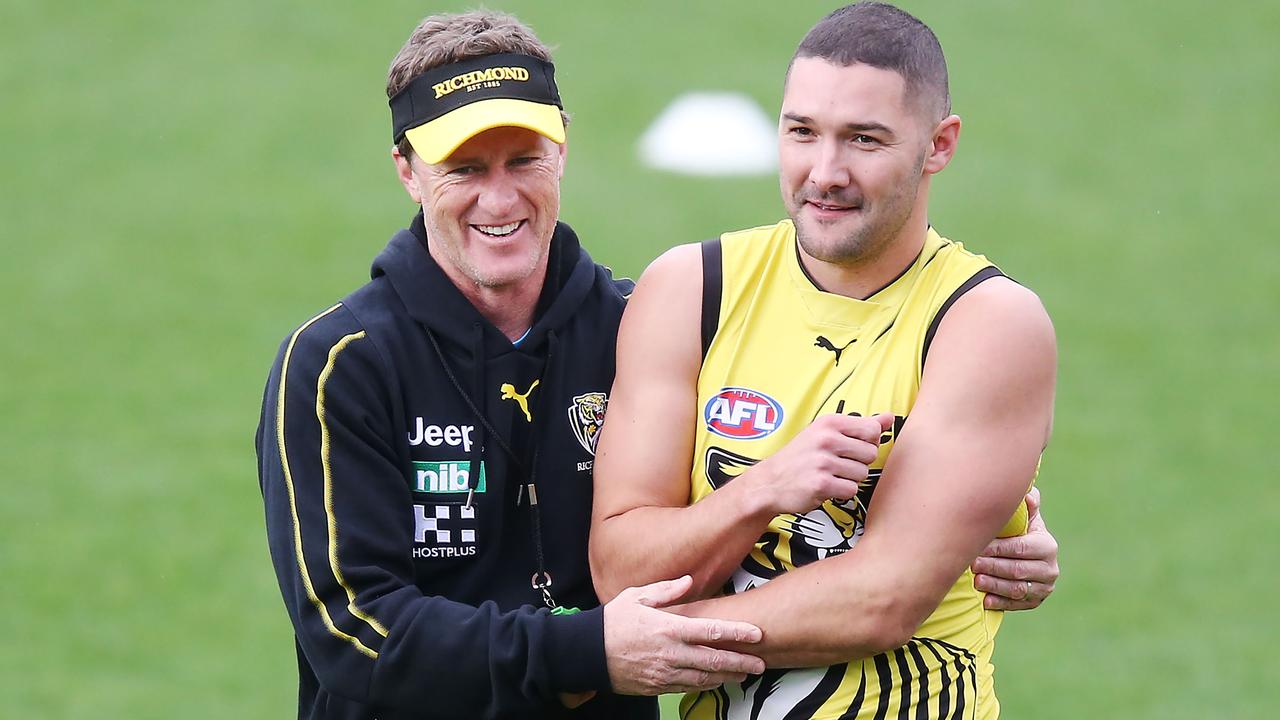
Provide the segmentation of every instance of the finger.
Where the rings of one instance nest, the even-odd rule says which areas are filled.
[[[1042,604],[1043,600],[1038,599],[1018,601],[994,595],[987,595],[984,599],[984,607],[989,610],[1017,611],[1034,609],[1038,607]]]
[[[1012,580],[986,575],[976,575],[974,582],[974,587],[990,596],[997,596],[1004,599],[1014,601],[1037,601],[1044,598],[1048,593],[1039,591],[1044,588],[1040,584],[1025,580]]]
[[[1028,581],[1042,585],[1051,585],[1056,582],[1060,574],[1057,563],[1034,559],[976,558],[972,567],[974,573],[988,575],[999,579],[1013,581]]]
[[[671,665],[676,668],[685,668],[713,673],[754,674],[764,672],[765,663],[758,657],[729,650],[693,645],[680,647],[671,654]]]
[[[982,552],[980,558],[1009,559],[1038,563],[1044,566],[1056,565],[1058,545],[1054,537],[1042,528],[1029,530],[1029,534],[1010,538],[996,538]],[[1037,579],[1037,575],[1032,575],[1023,579]],[[1000,571],[991,574],[1002,574]]]
[[[670,604],[678,600],[688,593],[692,585],[692,577],[687,574],[679,578],[652,583],[635,589],[636,593],[636,603],[650,607],[662,607]]]
[[[868,477],[868,467],[867,463],[845,458],[841,456],[837,456],[824,463],[823,470],[827,471],[838,481],[843,481],[853,485],[851,496],[857,492],[857,485]],[[840,489],[849,489],[842,486]],[[830,496],[836,496],[834,492]]]
[[[975,559],[972,568],[975,573],[992,576],[1000,579],[1020,582],[1025,581],[1047,581],[1049,573],[1047,564],[1037,561],[999,557],[980,557]]]
[[[677,669],[668,678],[666,682],[654,688],[658,693],[685,693],[713,689],[726,683],[743,681],[748,677],[744,674],[732,673],[711,673],[689,669]]]
[[[762,632],[757,626],[743,622],[716,619],[676,617],[676,637],[683,643],[700,646],[705,643],[726,642],[757,643],[762,639]]]
[[[1039,514],[1041,503],[1041,494],[1038,487],[1033,486],[1027,494],[1025,500],[1027,505],[1029,518],[1036,518]]]
[[[1038,517],[1029,525],[1027,532],[1022,539],[1022,555],[1023,559],[1042,561],[1048,564],[1056,565],[1058,550],[1058,543],[1045,526],[1042,519]]]
[[[1027,534],[1004,538],[994,538],[980,554],[985,557],[1012,558],[1026,558],[1036,554],[1030,551]]]
[[[888,428],[892,426],[892,415],[883,414],[869,417],[845,416],[834,416],[832,422],[835,429],[846,437],[859,439],[878,445],[880,438]]]
[[[1047,551],[1049,548],[1056,552],[1057,543],[1048,529],[1041,514],[1037,512],[1028,515],[1028,525],[1025,536],[1035,542],[1041,543]]]
[[[879,448],[877,444],[856,438],[849,438],[834,451],[837,456],[865,465],[873,463],[879,455]]]

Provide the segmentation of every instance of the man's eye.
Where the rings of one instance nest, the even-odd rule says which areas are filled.
[[[510,161],[510,164],[514,166],[526,166],[534,163],[539,159],[535,156],[527,156],[525,157],[517,157]]]
[[[475,166],[465,165],[467,166],[459,166],[448,171],[449,176],[461,177],[473,174],[480,169]]]
[[[811,128],[800,126],[789,128],[789,134],[801,137],[808,137],[813,135]]]
[[[875,144],[878,142],[876,138],[862,134],[853,135],[853,142],[856,144],[861,144],[868,145]]]

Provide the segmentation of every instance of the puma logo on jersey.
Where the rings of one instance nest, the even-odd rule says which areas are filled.
[[[858,340],[855,337],[843,346],[839,348],[835,347],[832,342],[823,336],[819,335],[815,341],[814,346],[833,352],[835,356],[835,364],[838,365],[842,352]]]
[[[528,397],[539,384],[541,380],[535,380],[528,390],[522,394],[518,393],[514,385],[510,383],[505,383],[500,386],[500,390],[501,394],[500,399],[505,400],[514,400],[523,412],[528,423],[532,420],[528,404]]]

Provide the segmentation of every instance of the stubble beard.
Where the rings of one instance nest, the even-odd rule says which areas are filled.
[[[549,253],[550,240],[540,245],[526,256],[524,265],[519,267],[515,271],[502,274],[496,273],[476,262],[461,246],[462,241],[461,237],[451,242],[443,231],[437,229],[434,222],[426,221],[425,228],[429,240],[427,246],[432,247],[431,239],[440,237],[441,241],[434,245],[437,250],[454,270],[454,273],[442,267],[455,283],[463,281],[479,290],[499,290],[519,283],[535,273],[539,265]],[[461,278],[451,277],[455,274],[461,274]],[[466,233],[467,229],[462,229],[460,233]]]
[[[918,196],[922,169],[926,156],[922,153],[909,174],[895,187],[893,192],[870,206],[863,197],[860,212],[862,221],[845,236],[834,241],[824,242],[814,234],[810,234],[798,216],[807,201],[828,199],[843,203],[848,202],[837,193],[809,194],[802,191],[795,195],[795,209],[791,213],[798,243],[806,255],[823,262],[844,266],[864,264],[879,256],[899,235],[910,217]]]
[[[474,284],[478,288],[488,290],[496,290],[516,285],[526,280],[534,274],[546,253],[542,252],[532,252],[525,259],[525,263],[512,272],[501,274],[489,271],[472,262],[460,252],[456,252],[457,256],[454,261]]]

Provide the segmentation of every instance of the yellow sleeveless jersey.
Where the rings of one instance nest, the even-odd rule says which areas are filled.
[[[987,260],[929,230],[921,255],[899,278],[864,301],[820,291],[800,267],[792,222],[722,235],[718,243],[704,244],[704,345],[709,340],[698,384],[700,419],[691,482],[691,502],[697,502],[753,464],[779,450],[820,414],[895,414],[895,425],[881,440],[880,453],[856,498],[844,504],[830,501],[806,515],[778,515],[727,584],[726,592],[743,592],[793,568],[845,552],[857,542],[882,468],[917,398],[926,351],[942,312],[969,287],[1000,273]],[[742,718],[996,718],[1000,709],[993,690],[991,655],[1002,613],[985,610],[967,569],[906,646],[878,656],[827,667],[770,671],[742,682],[684,697],[681,716],[692,720]],[[1025,504],[1002,535],[1025,532]],[[716,267],[721,286],[716,316]]]

